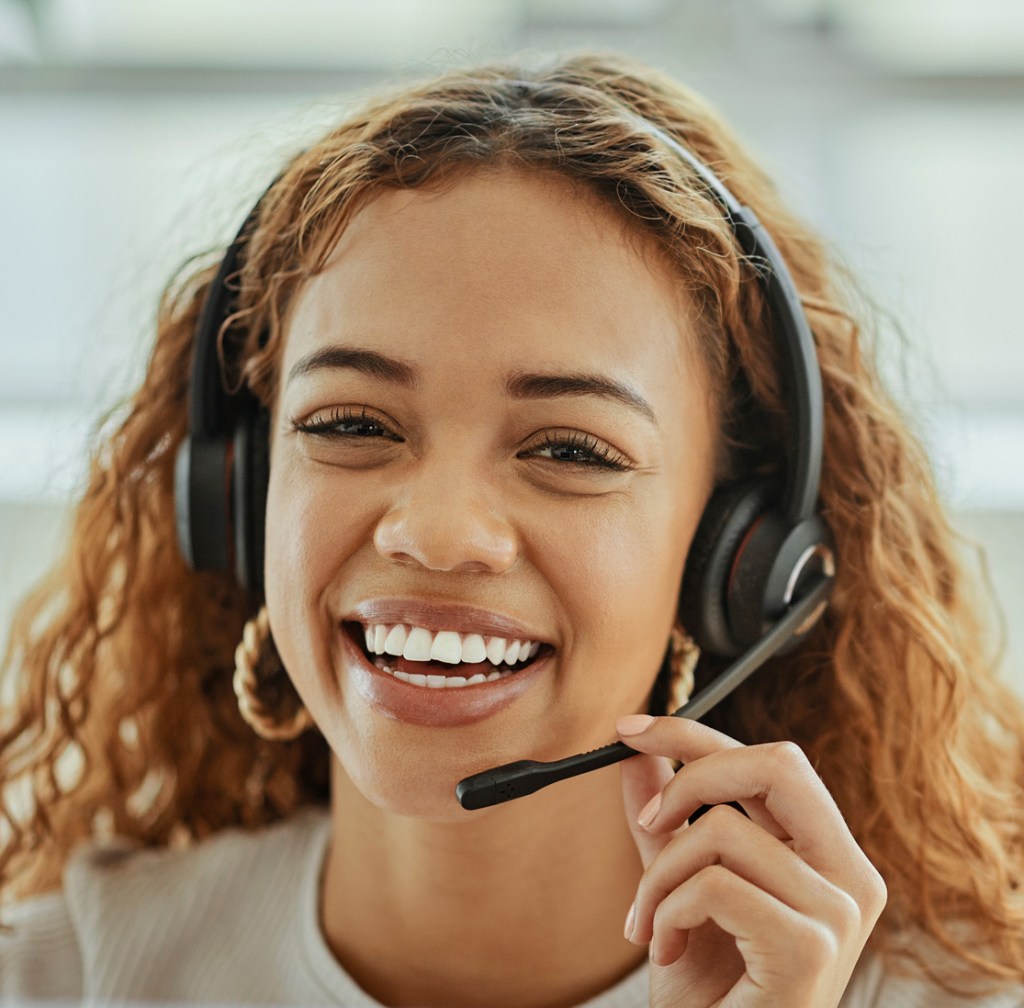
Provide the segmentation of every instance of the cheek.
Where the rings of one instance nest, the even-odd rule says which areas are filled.
[[[321,521],[323,505],[310,480],[290,471],[288,464],[277,464],[272,471],[268,489],[266,527],[265,571],[268,600],[287,592],[287,596],[304,595],[316,579],[318,558],[324,557],[321,540],[331,533],[331,523]]]
[[[312,652],[330,638],[328,592],[337,579],[342,564],[354,549],[356,523],[331,502],[350,499],[331,490],[329,474],[310,471],[308,466],[299,467],[285,457],[272,468],[267,501],[265,563],[265,592],[274,637],[285,666],[295,673],[308,666],[311,659],[317,663],[325,662],[325,656]]]
[[[640,505],[635,498],[605,513],[588,515],[575,525],[572,537],[550,537],[548,555],[560,559],[548,564],[549,577],[555,582],[555,594],[569,607],[568,624],[574,630],[567,657],[580,674],[570,680],[592,693],[595,680],[612,689],[618,703],[633,703],[646,695],[659,668],[674,619],[685,554],[699,515],[699,502],[681,504],[668,496]]]

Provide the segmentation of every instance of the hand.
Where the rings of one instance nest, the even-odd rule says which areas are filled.
[[[653,1008],[779,1008],[836,1008],[864,946],[886,902],[885,883],[851,836],[840,811],[799,747],[789,742],[747,746],[689,719],[634,715],[618,720],[620,738],[642,754],[621,763],[626,812],[645,868],[626,933],[634,943],[650,943],[650,1003]],[[686,820],[704,803],[715,806],[689,827]],[[666,757],[684,762],[675,775]],[[725,802],[737,802],[747,815],[730,806]],[[645,826],[636,822],[646,808]]]

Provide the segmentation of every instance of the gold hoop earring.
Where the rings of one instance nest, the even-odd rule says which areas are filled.
[[[235,667],[233,685],[242,717],[260,737],[271,740],[294,740],[314,722],[300,699],[284,668],[271,636],[267,610],[264,604],[257,614],[245,624],[242,639],[235,650]]]
[[[688,701],[694,691],[694,672],[700,656],[700,649],[680,625],[676,624],[672,629],[669,644],[669,662],[671,673],[668,694],[668,713],[672,714]]]

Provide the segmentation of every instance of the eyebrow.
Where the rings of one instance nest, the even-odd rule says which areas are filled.
[[[508,377],[505,390],[511,397],[521,399],[536,399],[591,395],[615,401],[634,410],[657,427],[657,421],[653,410],[645,399],[627,385],[604,376],[578,372],[563,374],[538,374],[518,372]]]
[[[415,387],[418,379],[417,372],[409,365],[375,351],[343,345],[330,345],[316,350],[301,358],[291,369],[288,376],[288,383],[300,376],[319,369],[352,369],[382,380],[408,387]]]
[[[657,422],[653,409],[641,395],[627,385],[602,375],[579,372],[548,374],[517,371],[508,376],[505,383],[505,393],[514,399],[542,399],[579,396],[594,396],[616,402],[629,407],[657,427]],[[316,350],[303,357],[290,369],[288,382],[302,375],[321,369],[352,369],[378,379],[411,388],[417,385],[419,377],[415,367],[376,351],[345,345],[330,345]]]

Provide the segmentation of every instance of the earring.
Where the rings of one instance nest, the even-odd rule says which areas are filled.
[[[669,644],[669,663],[671,674],[668,693],[668,713],[672,714],[688,701],[694,690],[694,671],[700,656],[700,649],[680,625],[676,624],[672,629]]]
[[[264,604],[257,614],[245,624],[242,639],[235,651],[235,668],[233,686],[242,716],[258,735],[265,739],[286,741],[296,738],[314,722],[298,696],[284,668],[271,636],[267,610]]]

